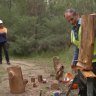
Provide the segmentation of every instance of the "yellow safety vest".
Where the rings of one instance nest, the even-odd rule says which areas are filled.
[[[76,46],[79,48],[80,48],[81,35],[81,26],[79,27],[78,36],[78,40],[75,39],[74,31],[72,29],[71,34],[71,42]],[[96,62],[96,39],[95,37],[94,48],[94,53],[92,62]]]
[[[78,32],[78,40],[75,39],[74,32],[72,29],[71,33],[71,41],[73,44],[79,48],[80,47],[81,35],[81,25]]]
[[[0,33],[7,33],[7,28],[3,27],[4,28],[0,28]]]
[[[96,38],[95,36],[94,48],[94,53],[92,62],[96,62]]]

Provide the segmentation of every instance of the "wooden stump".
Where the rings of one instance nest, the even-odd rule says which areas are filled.
[[[58,56],[54,56],[53,58],[53,62],[55,71],[56,73],[58,69],[58,66],[62,65],[60,63],[60,58]]]
[[[43,82],[43,76],[42,75],[38,75],[38,80],[39,82]]]
[[[23,93],[25,90],[25,85],[26,85],[28,81],[27,80],[23,80],[22,71],[21,72],[21,67],[17,66],[11,66],[13,67],[8,67],[7,70],[8,70],[9,80],[10,92],[13,93],[18,94],[19,93]]]
[[[31,82],[34,83],[35,81],[35,77],[33,75],[31,78]]]
[[[34,81],[33,83],[33,87],[37,87],[37,85]]]
[[[87,67],[91,67],[92,65],[92,61],[94,46],[95,35],[96,33],[95,34],[96,28],[96,14],[92,14],[88,15],[83,15],[82,18],[82,24],[80,25],[82,25],[81,29],[82,27],[81,41],[81,43],[79,53],[78,61],[80,61],[83,65]]]
[[[54,68],[56,73],[56,79],[58,80],[62,80],[63,79],[64,67],[60,62],[60,60],[58,56],[54,56],[53,59]]]

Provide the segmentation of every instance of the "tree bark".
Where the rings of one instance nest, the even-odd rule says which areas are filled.
[[[92,65],[92,61],[94,46],[95,32],[95,30],[96,22],[94,22],[96,19],[96,14],[92,14],[88,15],[83,15],[82,18],[82,22],[81,26],[82,30],[81,39],[81,43],[79,53],[78,61],[80,61],[83,65],[87,67],[91,67]]]

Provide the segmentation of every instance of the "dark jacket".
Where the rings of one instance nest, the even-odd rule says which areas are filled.
[[[3,43],[7,41],[6,35],[7,33],[7,28],[3,27],[5,28],[0,28],[0,43]]]

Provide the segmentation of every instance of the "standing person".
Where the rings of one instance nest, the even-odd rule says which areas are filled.
[[[75,50],[72,62],[71,66],[72,68],[76,66],[77,63],[79,50],[81,37],[81,25],[80,27],[81,23],[81,19],[78,13],[73,9],[67,9],[64,14],[65,19],[71,24],[73,25],[73,27],[71,31],[71,43],[75,45]]]
[[[79,66],[83,68],[85,66],[80,65],[80,63],[77,63],[78,59],[79,50],[81,38],[81,21],[82,21],[79,14],[73,9],[67,9],[64,14],[65,19],[71,24],[73,25],[73,27],[71,31],[71,42],[75,45],[75,49],[72,62],[71,67],[74,68],[77,66]],[[80,78],[78,82],[79,88],[79,95],[82,96],[87,96],[87,91],[86,86],[81,86],[81,83]],[[96,75],[96,45],[95,45],[93,58],[92,63],[93,70],[92,70]],[[94,96],[96,96],[95,94]],[[96,40],[95,41],[96,43]]]
[[[4,21],[0,20],[0,64],[2,64],[2,50],[3,48],[4,52],[7,64],[9,65],[10,63],[9,59],[8,50],[6,46],[7,39],[6,34],[7,36],[7,28],[4,27],[3,22]]]

